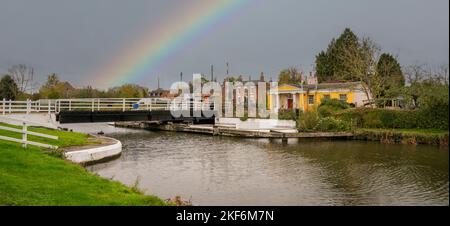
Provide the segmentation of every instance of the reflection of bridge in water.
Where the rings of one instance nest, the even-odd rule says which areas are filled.
[[[4,100],[0,102],[0,113],[3,115],[20,114],[47,113],[50,117],[55,114],[55,119],[60,123],[78,123],[101,122],[138,121],[178,122],[209,123],[213,123],[215,118],[205,117],[193,117],[193,109],[192,105],[180,104],[177,105],[169,99],[155,98],[88,98],[84,99],[49,99],[33,101],[18,101]],[[191,112],[189,117],[173,117],[170,110],[182,110]]]

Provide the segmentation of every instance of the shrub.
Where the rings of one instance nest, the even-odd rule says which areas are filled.
[[[419,110],[401,110],[379,109],[365,108],[349,109],[338,112],[334,116],[339,119],[349,122],[355,122],[358,127],[365,128],[392,128],[409,129],[416,128],[433,129],[448,130],[448,106],[436,106],[428,108],[424,108]]]
[[[278,119],[283,120],[295,120],[293,121],[297,120],[297,114],[295,110],[285,109],[280,109],[278,113]]]
[[[326,117],[320,119],[316,129],[317,130],[319,131],[330,132],[349,131],[351,128],[350,122],[349,122],[331,117]]]
[[[341,110],[350,108],[350,105],[347,103],[343,101],[336,99],[323,99],[321,103],[318,108],[318,112],[321,117],[327,117],[331,116],[337,112]]]
[[[437,102],[431,103],[427,106],[419,110],[417,116],[416,116],[418,120],[417,122],[419,127],[422,128],[431,128],[443,130],[448,130],[449,128],[449,106],[447,101],[447,103],[440,101],[436,100],[436,101]]]

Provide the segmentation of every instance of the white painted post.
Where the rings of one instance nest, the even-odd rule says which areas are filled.
[[[7,99],[3,98],[2,105],[2,114],[5,115],[6,105],[6,100]]]
[[[72,110],[71,105],[71,100],[69,100],[69,111],[71,111]]]
[[[123,101],[122,106],[123,104],[122,108],[123,112],[125,111],[125,98],[123,98],[123,99],[122,103]]]
[[[60,111],[61,107],[61,101],[58,101],[58,113]],[[56,107],[56,104],[55,105]]]
[[[91,111],[94,112],[94,105],[95,103],[93,98],[92,101]]]
[[[27,148],[27,127],[26,122],[23,122],[23,126],[22,131],[23,131],[22,136],[22,143],[23,141],[22,146],[23,148]]]
[[[29,114],[31,110],[31,104],[30,99],[27,99],[26,104],[26,114]]]
[[[100,111],[100,98],[98,98],[97,101],[97,110]]]
[[[293,109],[297,109],[297,94],[296,93],[292,93],[293,97]]]
[[[280,103],[278,102],[280,102],[279,98],[279,94],[277,94],[275,95],[276,101],[276,108],[275,106],[276,112],[278,112],[280,107]]]
[[[11,110],[12,106],[11,107],[12,102],[10,98],[9,103],[9,114],[11,114]]]

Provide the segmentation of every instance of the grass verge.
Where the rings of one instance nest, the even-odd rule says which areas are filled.
[[[130,188],[118,182],[102,178],[89,172],[79,165],[75,164],[48,154],[45,150],[30,145],[27,149],[23,149],[20,144],[12,142],[4,141],[0,140],[0,205],[36,205],[40,206],[53,205],[74,206],[87,205],[131,205],[143,206],[150,205],[165,205],[167,204],[158,197],[145,195],[135,189]],[[49,143],[63,147],[87,144],[89,139],[88,135],[79,133],[68,132],[53,130],[42,128],[29,128],[33,131],[59,136],[60,140],[56,141],[31,136],[31,140],[40,142]],[[20,134],[7,132],[0,130],[0,135],[20,138]]]
[[[426,129],[357,129],[355,132],[356,139],[376,141],[380,141],[383,143],[392,143],[415,144],[428,144],[435,145],[448,146],[449,135],[449,131],[442,130]]]

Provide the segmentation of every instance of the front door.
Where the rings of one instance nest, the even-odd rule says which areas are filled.
[[[293,99],[288,99],[288,109],[293,109]]]

